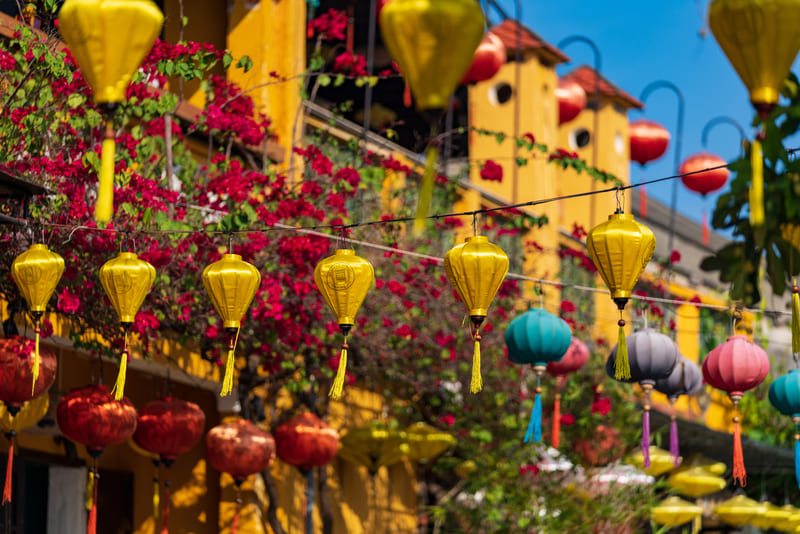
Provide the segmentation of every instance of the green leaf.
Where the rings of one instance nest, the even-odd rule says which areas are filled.
[[[245,55],[240,58],[236,65],[236,68],[242,68],[246,74],[253,66],[253,61],[249,57]]]
[[[326,74],[320,74],[317,79],[317,83],[322,87],[326,87],[330,85],[332,80],[330,76]]]
[[[222,59],[222,63],[224,68],[226,69],[231,65],[233,58],[230,52],[227,51],[223,54]]]

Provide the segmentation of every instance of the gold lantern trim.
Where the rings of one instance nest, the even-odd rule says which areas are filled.
[[[161,31],[164,17],[156,5],[149,0],[67,0],[59,12],[59,31],[92,89],[95,101],[103,110],[106,118],[105,131],[102,147],[98,194],[94,219],[99,223],[107,223],[111,218],[113,210],[113,191],[115,152],[115,137],[112,114],[118,104],[125,100],[125,92],[132,77],[152,46]]]
[[[247,311],[261,283],[261,276],[259,270],[253,265],[243,260],[240,255],[229,253],[224,255],[221,259],[207,266],[202,273],[203,282],[214,307],[223,320],[223,327],[228,335],[228,352],[225,371],[220,396],[226,396],[232,393],[235,356],[235,349],[238,339],[242,319]]]
[[[127,365],[129,354],[129,334],[137,313],[150,290],[155,279],[155,268],[132,252],[120,252],[116,257],[108,261],[100,268],[99,275],[101,284],[119,317],[119,321],[124,333],[124,341],[123,352],[120,358],[120,365],[116,383],[114,389],[115,400],[119,401],[123,399]]]
[[[587,248],[590,257],[611,293],[612,300],[616,303],[620,314],[615,370],[615,380],[630,380],[630,372],[624,327],[626,323],[622,316],[624,308],[631,296],[633,288],[652,257],[656,243],[653,232],[646,226],[637,222],[631,214],[625,214],[621,210],[609,216],[608,220],[590,230],[587,237]]]
[[[348,350],[348,336],[355,322],[355,317],[365,297],[374,282],[374,269],[370,262],[362,257],[356,256],[354,251],[350,249],[336,249],[334,254],[321,260],[316,266],[314,272],[314,278],[315,284],[326,302],[336,317],[341,332],[344,337],[337,370],[329,395],[335,399],[339,399],[342,392],[346,370]]]
[[[465,238],[465,242],[449,250],[444,257],[444,268],[448,279],[455,288],[467,308],[474,333],[472,335],[474,342],[472,373],[470,391],[477,394],[482,388],[480,349],[480,327],[486,316],[492,301],[504,280],[509,268],[509,259],[506,253],[498,246],[490,242],[486,236],[475,235]]]
[[[39,373],[39,346],[41,327],[41,321],[49,301],[64,272],[65,266],[64,259],[43,244],[32,244],[29,249],[16,257],[11,266],[11,274],[22,295],[26,301],[34,322],[35,344],[32,374],[32,393],[35,388]]]

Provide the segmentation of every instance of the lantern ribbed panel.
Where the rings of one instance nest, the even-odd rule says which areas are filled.
[[[102,286],[118,315],[120,322],[124,324],[132,324],[138,311],[147,295],[155,278],[156,272],[154,267],[146,261],[139,259],[135,253],[127,252],[120,252],[118,256],[108,261],[101,267],[99,275]]]
[[[257,268],[253,265],[242,260],[241,256],[236,254],[224,254],[221,259],[207,266],[202,273],[203,283],[217,312],[223,318],[223,327],[227,329],[231,328],[235,329],[240,327],[242,318],[247,311],[260,285],[261,277]]]
[[[509,262],[508,257],[500,247],[489,242],[487,236],[470,236],[465,239],[465,243],[456,246],[447,252],[444,259],[444,268],[449,281],[455,288],[468,309],[470,317],[483,317],[487,315],[489,306],[508,272]]]
[[[138,422],[136,430],[133,436],[134,442],[146,451],[160,456],[162,460],[170,461],[191,449],[201,439],[205,426],[205,415],[198,405],[179,399],[168,397],[147,403],[138,413]]]
[[[358,311],[374,281],[374,270],[370,262],[362,257],[356,256],[354,251],[349,249],[337,249],[333,255],[323,259],[315,266],[314,277],[315,284],[328,305],[335,315],[339,325],[353,325]]]
[[[230,474],[238,484],[243,482],[249,475],[262,472],[268,468],[275,456],[275,443],[273,438],[269,433],[247,420],[241,419],[234,422],[215,426],[208,433],[206,437],[206,446],[208,462],[216,470]]]
[[[44,347],[40,347],[40,371],[32,392],[31,388],[33,368],[33,342],[20,336],[10,336],[0,339],[0,401],[12,406],[18,406],[27,401],[39,396],[50,389],[56,378],[57,359],[54,353]]]
[[[681,357],[679,362],[668,377],[656,381],[654,387],[655,390],[669,397],[676,397],[682,395],[692,395],[700,390],[703,384],[703,380],[702,373],[698,365],[685,357]]]
[[[32,244],[29,249],[16,257],[11,266],[11,275],[28,305],[31,312],[45,312],[47,304],[61,278],[65,268],[64,259],[59,255],[49,250],[45,244]]]
[[[568,375],[578,370],[588,361],[590,354],[589,350],[585,343],[576,337],[573,337],[569,347],[561,360],[557,361],[551,361],[547,363],[547,372],[556,377]]]
[[[508,349],[509,361],[518,364],[545,365],[549,362],[561,360],[569,348],[572,338],[570,328],[564,320],[540,308],[533,308],[512,320],[506,331],[505,338]]]
[[[678,363],[680,358],[678,347],[670,337],[649,328],[645,328],[637,331],[626,337],[626,341],[631,373],[631,379],[620,380],[626,382],[638,382],[644,384],[654,384],[656,380],[667,378]],[[615,375],[614,365],[617,347],[612,350],[606,364],[606,372],[612,379]]]
[[[134,434],[137,424],[137,416],[135,408],[126,397],[117,402],[104,385],[91,385],[82,388],[74,389],[60,400],[57,410],[57,420],[60,431],[69,439],[85,445],[89,451],[99,451],[108,446],[123,443]]]
[[[753,343],[745,335],[733,335],[725,342],[712,350],[705,359],[702,366],[703,375],[707,383],[713,387],[731,394],[740,394],[755,387],[762,382],[769,372],[770,365],[769,358],[765,351]]]
[[[331,462],[339,450],[339,436],[336,430],[313,414],[309,413],[304,413],[276,427],[273,432],[277,455],[281,460],[302,470],[324,466]]]
[[[800,370],[795,369],[790,371],[786,374],[779,377],[771,383],[769,390],[769,398],[770,402],[781,414],[794,417],[800,417]]]

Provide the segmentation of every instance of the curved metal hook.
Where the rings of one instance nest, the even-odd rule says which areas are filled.
[[[741,140],[740,145],[741,152],[744,153],[744,144],[747,139],[746,133],[741,125],[737,121],[730,117],[726,116],[718,116],[708,121],[703,128],[701,135],[701,143],[703,148],[707,149],[708,136],[711,130],[716,126],[720,124],[728,124],[734,127],[739,132]]]

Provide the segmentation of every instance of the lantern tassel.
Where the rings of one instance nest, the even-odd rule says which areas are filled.
[[[528,427],[523,442],[528,443],[532,441],[537,444],[541,441],[542,421],[542,405],[541,396],[540,377],[537,376],[537,382],[536,395]]]
[[[94,480],[92,494],[92,503],[91,508],[89,512],[87,527],[87,534],[96,534],[97,512],[97,497],[99,476],[96,472],[96,465],[93,472]]]
[[[764,206],[763,159],[763,153],[761,140],[758,134],[752,143],[751,148],[751,157],[752,181],[749,193],[749,218],[751,226],[755,228],[762,226],[764,222]]]
[[[792,351],[794,355],[800,353],[800,289],[797,285],[796,280],[793,281],[792,296]]]
[[[558,449],[560,445],[560,416],[561,418],[560,409],[560,394],[557,393],[555,396],[553,412],[552,428],[551,445],[553,448]]]
[[[91,510],[93,502],[93,494],[95,481],[94,476],[94,472],[90,468],[88,475],[87,487],[86,492],[84,505],[87,512]]]
[[[340,398],[342,393],[346,371],[348,348],[347,339],[345,336],[345,340],[342,346],[337,371],[333,383],[329,392],[330,397],[336,400]]]
[[[480,334],[476,332],[475,338],[473,356],[472,371],[470,389],[471,393],[475,394],[481,391],[482,387],[481,364],[480,342],[482,338]]]
[[[435,179],[438,150],[436,146],[432,145],[428,147],[426,155],[426,164],[419,193],[417,212],[414,225],[414,230],[416,234],[420,234],[425,226],[425,222],[430,210],[432,196]]]
[[[114,393],[114,397],[117,402],[123,400],[125,383],[129,350],[128,343],[128,334],[126,330],[125,334],[124,347],[120,360],[118,375],[115,385],[113,389]]]
[[[796,479],[798,483],[798,487],[800,487],[800,430],[798,430],[798,426],[796,424],[795,434],[794,438],[795,438],[794,450],[795,454],[795,471]]]
[[[646,405],[643,416],[643,430],[641,444],[644,468],[648,470],[651,466],[650,449],[650,409]]]
[[[161,534],[168,534],[168,526],[170,506],[170,483],[167,479],[165,482],[165,499]]]
[[[238,523],[242,500],[240,494],[238,487],[237,489],[237,496],[235,502],[236,506],[235,507],[235,511],[234,516],[232,521],[230,533],[233,534],[237,534],[238,527]]]
[[[677,425],[676,416],[672,414],[670,425],[670,454],[672,455],[675,468],[679,465],[680,461],[680,457]]]
[[[648,211],[647,196],[646,187],[643,183],[639,189],[639,211],[640,215],[643,219],[647,219]]]
[[[40,364],[39,344],[40,338],[40,331],[39,320],[37,319],[34,329],[35,337],[35,346],[33,363],[32,370],[32,384],[31,395],[34,395],[35,391],[35,387],[39,376]]]
[[[4,505],[11,502],[12,498],[12,479],[13,467],[14,445],[14,438],[17,432],[13,431],[9,433],[9,445],[6,476],[5,480],[2,504]]]
[[[737,412],[733,419],[734,423],[733,464],[733,479],[742,487],[746,486],[746,472],[744,463],[740,429],[739,426],[739,421],[738,408]]]
[[[702,224],[702,243],[705,247],[710,245],[710,232],[707,213],[704,207],[701,218]]]
[[[407,80],[405,80],[403,95],[403,103],[404,107],[408,108],[412,107],[413,103],[412,95],[411,93],[410,86]]]
[[[235,357],[235,350],[238,340],[240,329],[237,328],[235,337],[231,341],[229,344],[229,349],[226,362],[226,365],[222,388],[220,394],[222,398],[231,394],[233,389],[233,381]]]
[[[624,326],[626,324],[623,318],[618,321],[619,326],[616,358],[614,367],[615,371],[615,380],[626,380],[631,378],[630,371]]]
[[[154,526],[157,521],[160,514],[160,490],[159,479],[157,475],[153,477],[153,488],[154,488],[152,501],[153,505],[153,510]]]
[[[101,158],[101,168],[98,187],[98,193],[95,210],[95,219],[97,223],[106,223],[110,221],[113,210],[113,191],[115,159],[115,149],[114,130],[112,120],[107,120],[105,135],[102,145]]]

